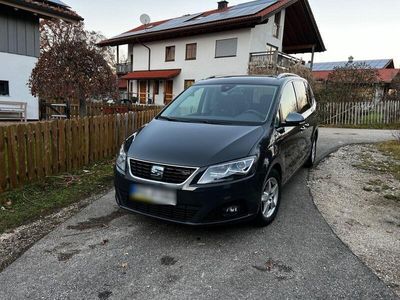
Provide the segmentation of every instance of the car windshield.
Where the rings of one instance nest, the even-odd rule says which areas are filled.
[[[172,121],[191,122],[198,122],[222,124],[247,124],[251,125],[263,123],[266,119],[277,91],[278,87],[273,85],[226,84],[215,84],[211,85],[196,85],[189,88],[179,96],[175,100],[158,118]]]

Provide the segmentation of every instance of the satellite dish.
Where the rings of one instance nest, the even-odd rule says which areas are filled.
[[[149,24],[151,20],[149,15],[145,14],[143,14],[140,16],[140,20],[143,25],[147,25]]]

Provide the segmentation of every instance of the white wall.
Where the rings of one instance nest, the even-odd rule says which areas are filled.
[[[38,99],[32,96],[28,87],[27,84],[32,71],[37,61],[37,58],[33,57],[0,52],[0,80],[9,81],[9,96],[0,96],[0,101],[10,101],[27,102],[27,119],[37,120],[39,117],[39,110]]]
[[[184,87],[184,80],[193,79],[197,81],[212,76],[237,75],[242,75],[247,73],[248,62],[249,58],[249,47],[250,29],[240,29],[242,30],[229,31],[220,33],[208,34],[170,40],[146,43],[152,50],[151,59],[151,70],[168,69],[182,69],[181,74],[174,79],[174,96],[182,91]],[[215,46],[216,40],[228,38],[238,38],[238,42],[237,57],[215,58]],[[134,71],[139,70],[148,70],[148,53],[146,48],[139,44],[133,46],[133,67]],[[197,43],[197,55],[196,60],[185,60],[186,43]],[[175,45],[175,62],[165,62],[165,47]],[[136,84],[134,84],[134,89],[136,88]]]
[[[267,23],[258,25],[251,29],[250,48],[250,52],[261,52],[266,50],[266,43],[279,48],[277,50],[282,51],[283,36],[284,30],[285,12],[285,8],[281,12],[281,16],[279,34],[277,38],[273,36],[274,22],[274,16],[270,17]]]
[[[247,28],[217,33],[212,33],[181,38],[146,43],[147,46],[151,48],[151,70],[170,69],[182,69],[181,74],[174,79],[174,96],[178,95],[184,88],[184,80],[193,80],[197,81],[212,76],[237,75],[244,75],[248,73],[249,53],[256,52],[266,51],[267,43],[277,46],[281,51],[285,14],[283,9],[281,16],[281,23],[279,39],[273,37],[273,29],[274,15],[270,18],[267,24],[258,25],[253,28]],[[133,71],[144,70],[148,70],[148,51],[142,44],[128,45],[128,58],[133,52]],[[215,58],[215,50],[216,40],[227,39],[230,38],[238,38],[237,57]],[[196,60],[185,60],[186,44],[197,43],[197,56]],[[165,62],[165,48],[168,46],[175,46],[175,62]],[[137,93],[137,84],[133,81],[133,89],[131,92]],[[162,86],[160,86],[160,96],[162,91]]]

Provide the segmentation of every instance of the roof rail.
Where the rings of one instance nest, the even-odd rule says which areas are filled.
[[[288,77],[300,77],[299,75],[292,73],[282,73],[278,75],[277,78],[280,79]]]

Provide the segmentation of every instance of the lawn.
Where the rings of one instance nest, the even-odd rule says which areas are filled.
[[[0,195],[0,233],[1,233],[36,220],[93,195],[101,193],[112,187],[113,177],[113,166],[112,161],[106,161],[94,164],[86,169],[71,173],[48,177],[41,181],[33,184],[27,185],[22,188],[1,194]]]
[[[388,141],[390,142],[386,142],[378,144],[378,149],[387,155],[393,157],[397,163],[393,163],[392,165],[388,167],[389,172],[391,172],[399,181],[400,179],[400,141]]]

